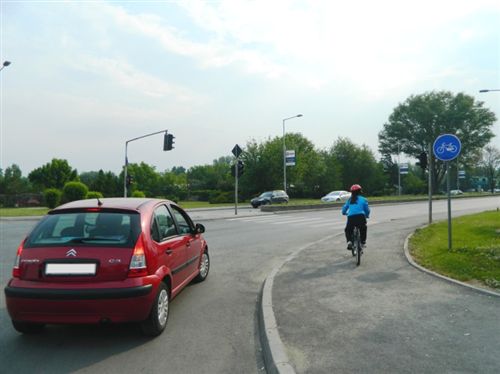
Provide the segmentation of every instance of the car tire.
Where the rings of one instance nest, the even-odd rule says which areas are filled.
[[[16,331],[26,334],[33,334],[42,332],[45,326],[45,324],[41,323],[35,323],[16,321],[13,320],[12,323]]]
[[[141,326],[142,330],[145,335],[154,337],[160,335],[166,327],[168,321],[169,309],[170,295],[169,290],[167,286],[164,282],[161,282],[158,288],[157,294],[155,298],[149,315],[146,320],[142,321]]]
[[[210,269],[210,259],[207,248],[206,248],[201,257],[199,267],[199,271],[198,275],[194,278],[194,282],[197,283],[204,281],[207,277]]]

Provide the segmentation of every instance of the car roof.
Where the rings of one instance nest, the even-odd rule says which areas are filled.
[[[167,200],[148,198],[125,198],[101,198],[99,199],[95,198],[75,201],[67,203],[56,208],[50,211],[56,213],[60,211],[77,209],[84,208],[82,209],[89,208],[115,209],[139,211],[155,205],[161,202],[172,204],[176,204],[169,200]]]

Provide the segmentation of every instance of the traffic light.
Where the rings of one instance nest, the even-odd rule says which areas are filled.
[[[419,156],[417,157],[419,161],[415,164],[419,166],[424,170],[428,169],[427,168],[428,163],[427,154],[426,152],[421,152]]]
[[[232,164],[231,167],[231,174],[234,178],[236,175],[236,165],[237,165],[238,171],[238,177],[239,177],[243,174],[244,170],[244,165],[243,161],[239,160],[238,160],[237,164],[236,164]]]
[[[126,177],[126,185],[128,189],[133,182],[133,175],[132,177],[129,173]]]
[[[244,170],[244,165],[243,161],[239,160],[238,161],[238,176],[241,176],[243,174]]]
[[[171,134],[165,133],[164,138],[164,148],[163,146],[164,151],[168,151],[173,149],[174,139],[175,137]]]

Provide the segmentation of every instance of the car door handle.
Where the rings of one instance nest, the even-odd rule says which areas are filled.
[[[168,255],[170,255],[174,252],[173,251],[172,249],[168,249],[164,252]]]

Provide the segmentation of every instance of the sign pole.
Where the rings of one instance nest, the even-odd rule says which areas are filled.
[[[236,157],[235,160],[235,215],[237,215],[238,207],[238,157]]]
[[[238,144],[237,144],[233,147],[232,152],[235,157],[235,162],[234,167],[235,173],[234,171],[235,179],[235,215],[237,215],[238,206],[238,183],[239,175],[238,177],[239,167],[239,157],[243,151],[242,150],[239,146]]]
[[[452,239],[451,218],[451,200],[450,183],[449,162],[446,162],[446,166],[447,184],[447,196],[448,216],[448,250],[450,251],[452,248]]]
[[[432,150],[432,146],[433,145],[429,144],[428,151],[429,156],[428,165],[429,170],[428,171],[428,189],[429,209],[429,214],[428,221],[430,225],[432,222],[432,190],[433,170],[433,161]]]
[[[451,202],[450,179],[450,171],[449,162],[457,158],[459,155],[461,148],[461,144],[460,140],[456,135],[450,134],[441,134],[435,140],[433,146],[434,156],[445,163],[446,176],[447,182],[447,194],[448,216],[448,250],[452,250],[452,239],[451,216]]]

